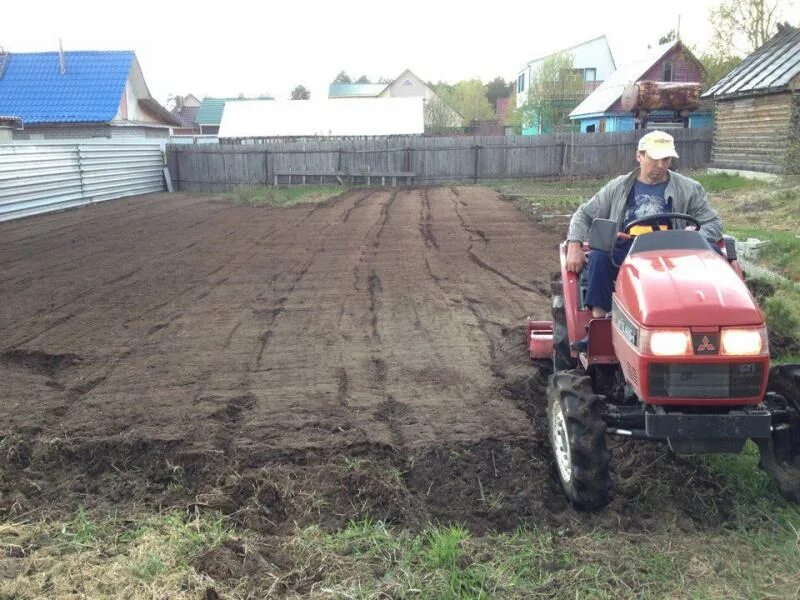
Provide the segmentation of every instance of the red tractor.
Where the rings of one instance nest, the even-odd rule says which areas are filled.
[[[800,502],[800,364],[771,367],[765,319],[744,282],[730,237],[714,247],[699,231],[700,224],[689,215],[672,213],[633,221],[623,234],[644,226],[651,232],[635,236],[628,255],[618,270],[610,318],[594,318],[585,303],[586,278],[565,270],[566,242],[560,246],[561,274],[552,283],[552,321],[528,321],[526,341],[533,360],[552,360],[554,372],[548,384],[548,427],[559,476],[569,501],[578,509],[593,510],[609,502],[611,485],[606,434],[667,443],[675,453],[738,453],[749,438],[760,448],[761,464],[775,479],[784,496]],[[617,237],[617,222],[596,218],[584,249],[611,250]],[[571,349],[571,343],[584,337],[589,332],[588,349],[580,352]],[[665,218],[676,226],[662,231]],[[683,227],[688,222],[695,230]]]

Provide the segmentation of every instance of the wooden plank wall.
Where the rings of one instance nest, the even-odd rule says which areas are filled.
[[[716,101],[716,125],[711,160],[711,167],[739,169],[778,173],[787,171],[787,150],[792,132],[793,111],[798,110],[790,92],[762,96]]]
[[[391,173],[414,172],[413,184],[425,185],[449,182],[474,183],[505,178],[610,176],[627,172],[636,166],[634,155],[638,140],[644,131],[622,133],[556,134],[537,136],[455,137],[395,137],[349,140],[331,140],[210,145],[167,145],[167,160],[174,186],[180,190],[216,192],[228,190],[240,185],[272,185],[276,173]],[[677,165],[681,170],[706,166],[711,154],[712,129],[694,130],[672,130],[681,159]],[[327,183],[336,183],[336,178],[332,175],[321,179]],[[308,177],[308,183],[318,183],[319,177]],[[281,183],[287,183],[289,178],[282,176]]]

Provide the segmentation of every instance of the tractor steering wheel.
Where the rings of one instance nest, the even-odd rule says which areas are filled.
[[[632,220],[625,228],[623,233],[629,236],[634,235],[629,232],[634,226],[650,226],[653,231],[660,231],[660,225],[659,221],[669,219],[670,223],[669,227],[673,230],[675,221],[679,219],[686,221],[693,226],[695,231],[701,230],[701,223],[694,217],[687,214],[670,212],[645,216]]]

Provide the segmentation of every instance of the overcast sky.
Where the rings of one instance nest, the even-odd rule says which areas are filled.
[[[305,85],[316,99],[327,95],[327,84],[343,69],[355,79],[360,76],[395,78],[407,67],[425,80],[454,82],[477,77],[486,82],[498,76],[512,80],[528,61],[603,34],[607,35],[617,65],[626,64],[680,22],[681,38],[690,45],[705,49],[710,35],[708,12],[719,0],[673,0],[658,2],[611,0],[516,1],[399,0],[308,0],[249,2],[241,0],[168,2],[138,1],[124,2],[68,0],[4,2],[0,14],[0,46],[11,52],[57,50],[60,37],[65,50],[135,50],[152,96],[163,103],[169,94],[192,93],[199,97],[270,94],[284,100],[298,83]],[[787,6],[795,6],[796,0],[779,0]]]

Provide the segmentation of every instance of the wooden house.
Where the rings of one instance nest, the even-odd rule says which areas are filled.
[[[656,47],[645,54],[638,60],[620,67],[605,81],[570,113],[570,119],[579,123],[581,132],[612,132],[631,131],[641,128],[643,123],[634,113],[623,106],[623,95],[627,89],[640,82],[681,83],[701,83],[705,72],[702,64],[679,39],[670,43]],[[647,118],[647,126],[661,129],[692,128],[709,128],[713,126],[713,118],[710,108],[702,107],[692,113],[683,114],[674,110],[652,111]]]
[[[716,110],[716,124],[712,149],[711,166],[716,168],[775,173],[800,173],[800,29],[782,24],[777,34],[745,59],[705,93],[704,97],[713,98]]]

